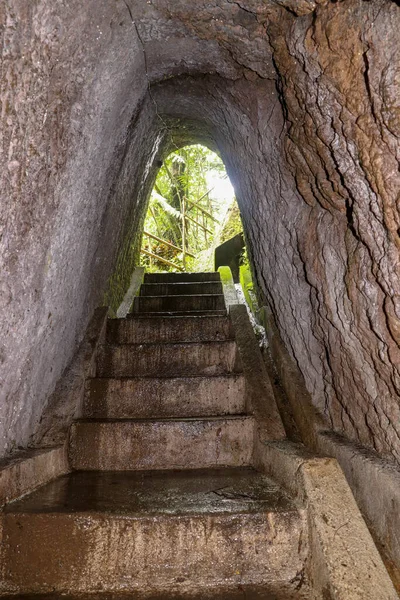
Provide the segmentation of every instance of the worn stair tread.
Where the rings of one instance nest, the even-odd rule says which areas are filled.
[[[167,312],[164,317],[158,312],[153,314],[160,318],[156,321],[160,321],[164,320],[172,324],[177,325],[181,320],[182,324],[186,320],[196,320],[197,318],[196,326],[200,326],[209,319],[214,320],[223,319],[224,321],[231,322],[226,310],[220,311],[186,311],[181,314],[177,314],[174,312]],[[126,318],[126,320],[122,319],[110,319],[109,323],[113,323],[131,321],[131,322],[138,321],[143,322],[147,317],[146,313],[129,313]],[[153,317],[150,321],[154,322]]]
[[[61,476],[20,500],[6,506],[6,513],[91,513],[104,512],[116,515],[135,517],[161,516],[176,517],[183,515],[204,515],[234,513],[285,512],[296,512],[297,508],[286,494],[268,477],[250,468],[219,468],[184,471],[143,471],[139,472],[77,471]]]
[[[156,597],[172,590],[199,592],[201,599],[204,588],[211,590],[239,584],[278,585],[297,581],[297,577],[304,567],[307,546],[303,544],[305,514],[268,478],[250,469],[201,471],[197,469],[192,472],[137,473],[74,473],[60,477],[20,500],[9,505],[2,519],[5,554],[3,589],[21,593],[47,593],[152,592]]]
[[[139,347],[140,349],[153,347],[153,348],[170,346],[172,348],[192,348],[196,346],[201,347],[208,347],[210,348],[219,346],[221,347],[225,346],[228,347],[235,343],[233,339],[229,339],[225,340],[218,340],[196,341],[165,342],[149,342],[125,344],[122,345],[118,344],[113,344],[107,343],[99,348],[105,349],[122,348],[124,350],[128,348],[132,350]]]
[[[225,341],[145,343],[141,344],[107,344],[101,347],[97,359],[97,377],[163,376],[216,375],[233,372],[241,372],[241,366],[236,344],[233,340],[223,340]]]
[[[187,299],[188,298],[197,299],[201,300],[205,298],[218,299],[223,299],[225,295],[221,292],[219,293],[206,293],[198,294],[200,293],[192,294],[179,294],[155,295],[151,295],[143,294],[145,295],[136,296],[135,299],[142,300],[149,300],[153,299],[158,300],[164,300],[168,298],[172,300],[178,300],[181,298]]]
[[[222,421],[220,422],[242,420],[246,418],[252,419],[252,416],[244,413],[240,414],[230,415],[206,415],[196,416],[178,417],[174,416],[135,418],[118,419],[108,418],[81,418],[74,421],[74,423],[131,423],[146,424],[150,423],[152,424],[175,423],[190,423],[213,422]]]
[[[2,600],[61,600],[104,600],[314,600],[314,596],[308,590],[293,590],[293,586],[283,584],[277,589],[271,589],[271,587],[261,586],[239,585],[235,587],[223,589],[215,588],[204,588],[198,591],[190,592],[180,592],[168,591],[157,593],[146,593],[142,592],[132,593],[97,593],[78,595],[52,594],[54,593],[44,594],[1,596]]]
[[[221,281],[219,272],[200,272],[198,273],[145,273],[144,278],[144,283],[182,282],[186,281],[191,282],[216,281]]]
[[[107,342],[111,344],[142,343],[161,343],[223,341],[234,338],[232,323],[226,311],[220,311],[221,314],[209,313],[159,314],[152,315],[142,314],[129,314],[126,319],[110,319],[107,324]]]
[[[199,294],[177,295],[159,295],[151,296],[145,295],[136,296],[133,303],[132,313],[154,312],[197,311],[218,311],[226,309],[225,302],[223,293],[217,294]]]
[[[78,470],[155,470],[188,469],[247,466],[251,464],[254,429],[254,420],[252,416],[231,416],[185,419],[103,420],[80,420],[73,423],[70,432],[69,456],[72,468]]]
[[[221,319],[230,323],[230,319],[226,311],[188,311],[183,314],[170,314],[162,319],[175,324],[182,322],[197,319],[196,325],[199,326],[206,322],[209,318],[213,320]],[[114,323],[123,323],[127,320],[132,321],[138,320],[142,321],[146,319],[146,316],[142,314],[128,313],[126,319],[109,319],[108,323],[112,325]],[[224,315],[214,314],[210,314],[208,313],[217,313],[224,312]],[[161,314],[157,312],[156,315],[158,316]]]
[[[209,415],[242,414],[245,410],[245,380],[243,374],[227,374],[218,376],[174,377],[101,378],[93,378],[87,382],[83,412],[83,417],[90,418],[116,418],[179,417]]]
[[[147,283],[142,284],[140,290],[140,296],[147,296],[184,295],[223,294],[222,283],[217,281],[193,282],[185,282]]]
[[[167,310],[156,312],[149,311],[137,313],[129,313],[128,318],[143,319],[150,317],[215,317],[223,317],[227,315],[226,309],[222,309],[220,310],[171,310],[167,311]]]

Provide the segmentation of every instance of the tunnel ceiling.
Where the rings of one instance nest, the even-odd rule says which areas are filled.
[[[10,0],[0,8],[0,26],[3,39],[1,92],[3,152],[1,158],[2,220],[0,294],[1,311],[0,369],[2,401],[0,407],[0,450],[4,454],[30,442],[56,384],[74,354],[94,308],[104,300],[116,308],[129,283],[146,206],[159,161],[174,144],[201,142],[218,149],[235,186],[261,299],[272,307],[283,341],[302,372],[315,405],[325,414],[332,428],[388,457],[400,458],[399,363],[400,324],[399,277],[399,52],[400,10],[395,2],[351,0],[340,2],[234,0],[229,1],[95,0],[62,2]]]

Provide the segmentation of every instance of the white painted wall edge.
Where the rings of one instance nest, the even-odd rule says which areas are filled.
[[[143,267],[136,267],[132,275],[130,286],[123,299],[123,300],[116,313],[117,318],[125,318],[129,312],[132,305],[135,297],[138,293],[141,285],[143,281],[145,268]]]

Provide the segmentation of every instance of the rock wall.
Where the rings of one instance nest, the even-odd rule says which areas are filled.
[[[333,428],[384,454],[400,459],[400,418],[399,406],[400,376],[399,215],[400,185],[399,166],[400,102],[398,93],[400,77],[399,37],[400,11],[395,2],[346,2],[327,3],[306,17],[294,18],[290,15],[267,26],[279,75],[288,132],[285,141],[285,153],[299,193],[310,210],[301,227],[297,227],[294,241],[309,289],[312,320],[306,325],[290,324],[292,309],[288,307],[278,315],[280,327],[300,366],[310,390],[317,390]],[[310,333],[320,348],[315,370],[306,354]]]
[[[1,157],[2,220],[0,294],[1,311],[0,370],[0,454],[27,443],[62,372],[67,365],[95,307],[105,298],[115,308],[125,291],[135,259],[146,202],[160,158],[176,145],[200,141],[220,150],[237,193],[260,294],[270,304],[287,347],[299,365],[313,399],[335,429],[385,455],[400,459],[399,358],[399,166],[400,105],[398,101],[400,8],[393,2],[350,0],[317,3],[310,0],[223,0],[190,2],[182,0],[91,0],[64,4],[44,1],[3,0],[0,6],[0,23],[3,40],[1,95],[3,153]]]
[[[95,307],[100,302],[120,244],[119,237],[127,209],[114,200],[113,188],[120,169],[120,160],[125,151],[127,134],[133,115],[132,107],[143,101],[145,90],[143,53],[130,28],[122,26],[127,8],[113,5],[112,16],[96,9],[95,2],[71,2],[67,5],[50,2],[12,0],[1,3],[2,63],[1,98],[2,107],[1,204],[1,235],[0,406],[0,453],[4,454],[19,446],[25,446],[36,427],[49,396],[73,354]],[[117,35],[120,39],[118,44],[113,43]]]

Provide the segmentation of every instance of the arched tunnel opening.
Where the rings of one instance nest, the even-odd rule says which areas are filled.
[[[219,245],[243,232],[240,216],[233,189],[223,163],[217,154],[204,146],[198,145],[190,145],[173,151],[160,165],[147,208],[142,236],[141,253],[141,264],[149,271],[213,271],[216,267],[214,253]],[[243,241],[240,249],[244,251]]]
[[[204,1],[131,0],[54,3],[44,0],[27,4],[11,0],[0,10],[0,32],[3,39],[1,133],[5,151],[1,154],[0,310],[0,455],[7,465],[25,452],[64,447],[69,428],[80,409],[85,378],[93,377],[96,350],[102,343],[101,314],[116,315],[130,288],[143,249],[154,255],[154,245],[142,246],[143,231],[197,256],[182,238],[182,228],[175,238],[144,224],[159,169],[176,150],[199,144],[219,155],[235,190],[262,324],[268,336],[268,372],[283,411],[287,437],[316,455],[335,458],[343,470],[369,528],[391,566],[393,578],[400,580],[399,505],[400,412],[399,155],[398,51],[399,6],[393,1],[231,0]],[[182,269],[207,271],[188,262]]]

